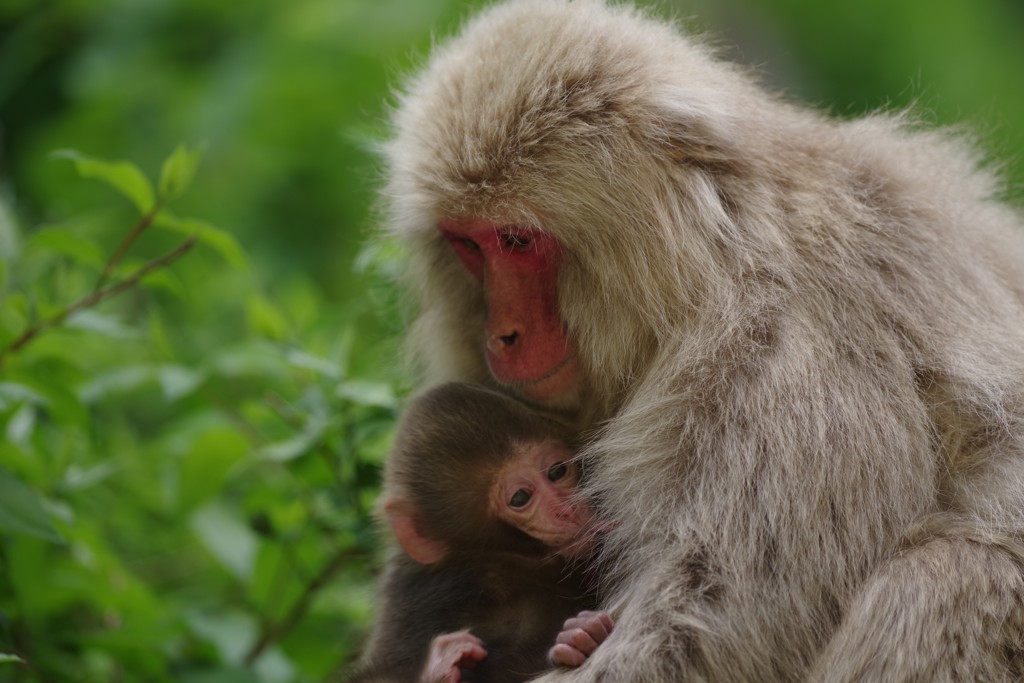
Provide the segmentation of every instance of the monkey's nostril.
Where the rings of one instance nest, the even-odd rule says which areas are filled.
[[[510,334],[499,336],[499,338],[506,346],[510,346],[514,345],[517,340],[518,336],[518,332],[515,331]]]

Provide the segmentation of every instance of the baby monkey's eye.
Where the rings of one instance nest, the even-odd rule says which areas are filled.
[[[565,462],[559,462],[554,465],[548,470],[547,475],[548,479],[553,482],[563,478],[569,473],[569,465]]]
[[[526,489],[519,489],[514,493],[509,502],[509,505],[513,508],[521,508],[527,504],[532,497],[530,492]]]

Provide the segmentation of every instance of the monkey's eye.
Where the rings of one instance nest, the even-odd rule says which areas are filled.
[[[476,242],[468,238],[462,237],[455,240],[461,246],[472,253],[479,254],[480,252],[480,247]]]
[[[502,244],[506,248],[512,250],[521,250],[529,246],[532,242],[532,238],[527,234],[505,233],[500,236]]]
[[[509,502],[509,505],[513,508],[522,508],[530,501],[532,494],[526,489],[519,489],[514,493]]]
[[[567,463],[563,462],[559,462],[552,466],[547,472],[547,476],[550,481],[554,482],[564,478],[569,473],[569,467]]]

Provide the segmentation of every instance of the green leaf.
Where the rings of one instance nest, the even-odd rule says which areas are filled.
[[[183,145],[179,145],[169,157],[163,163],[159,186],[159,195],[162,201],[169,202],[181,196],[186,191],[193,181],[202,153],[199,149],[190,150]]]
[[[12,533],[28,535],[55,542],[63,541],[44,511],[38,494],[17,478],[6,472],[0,470],[0,527]]]
[[[250,449],[247,440],[235,430],[225,427],[216,427],[203,432],[194,440],[182,463],[180,471],[180,494],[183,507],[192,508],[210,498],[221,489],[231,469]]]
[[[185,668],[176,678],[177,683],[255,683],[262,680],[249,669],[217,665],[206,665],[203,669]]]
[[[175,232],[191,236],[196,236],[200,243],[211,248],[219,254],[233,267],[239,269],[245,269],[248,265],[247,258],[242,248],[231,234],[204,221],[189,218],[180,219],[167,211],[160,211],[155,218],[154,225]]]
[[[66,256],[78,263],[100,269],[104,263],[104,253],[96,243],[82,237],[69,229],[61,227],[51,227],[40,230],[30,237],[30,244],[35,247],[40,248]]]
[[[0,653],[0,663],[24,663],[23,659],[15,655],[3,653]]]
[[[286,683],[297,680],[295,668],[287,657],[286,658],[278,647],[272,647],[262,653],[255,663],[254,667],[259,676],[259,680],[265,683]]]
[[[270,444],[260,449],[258,456],[262,459],[274,462],[287,462],[309,451],[321,441],[328,426],[327,420],[318,416],[311,416],[303,430],[292,438]]]
[[[69,382],[64,381],[55,369],[52,375],[41,373],[32,380],[36,383],[30,390],[36,399],[34,404],[45,408],[45,419],[43,423],[47,425],[60,425],[60,431],[65,434],[69,433],[77,426],[84,427],[91,423],[91,418],[86,411],[85,407],[77,397]]]
[[[153,189],[148,179],[136,165],[127,161],[107,161],[83,155],[73,150],[61,150],[53,153],[54,158],[71,159],[81,177],[100,180],[130,199],[142,215],[153,209],[155,203]]]
[[[287,338],[289,334],[289,326],[285,317],[277,307],[262,295],[252,294],[246,299],[246,310],[249,329],[256,333],[274,340],[281,340]]]
[[[171,295],[180,299],[186,299],[186,292],[179,275],[173,271],[168,269],[159,269],[148,274],[141,279],[140,284],[147,289],[154,291],[161,291]]]
[[[257,625],[251,615],[235,610],[220,610],[216,612],[194,613],[187,616],[189,627],[196,633],[214,643],[223,661],[232,664],[241,664],[247,651],[257,634]],[[251,678],[239,680],[254,680]]]
[[[26,403],[21,406],[12,416],[8,422],[6,430],[6,437],[10,443],[16,444],[22,447],[26,447],[35,427],[36,419],[36,409],[32,404]]]
[[[216,376],[230,378],[250,377],[282,379],[288,377],[289,371],[279,350],[268,344],[248,339],[234,345],[218,349],[212,359],[210,365],[212,373]]]
[[[109,461],[104,461],[92,465],[82,466],[72,464],[65,471],[62,484],[66,490],[71,491],[83,490],[103,481],[122,469],[119,464]]]
[[[285,357],[289,364],[302,369],[310,370],[331,379],[339,379],[341,373],[341,369],[337,363],[318,357],[298,349],[290,349],[285,353]]]
[[[0,198],[0,265],[5,265],[4,262],[12,262],[17,260],[21,253],[21,232],[17,217],[13,209],[13,197]]]
[[[28,326],[30,306],[27,296],[22,292],[8,294],[0,305],[0,346],[5,345],[11,341]]]
[[[157,376],[165,397],[168,401],[173,402],[194,392],[204,379],[204,374],[179,365],[163,365],[157,369]]]
[[[11,382],[0,382],[0,410],[5,410],[10,406],[21,402],[30,403],[36,405],[47,405],[47,400],[44,396],[34,389],[30,387],[19,383]]]
[[[187,223],[194,228],[200,242],[208,246],[218,253],[234,268],[243,269],[247,267],[247,257],[233,235],[207,223],[196,220],[191,220]]]
[[[154,380],[155,373],[152,367],[141,365],[120,368],[98,375],[78,388],[78,397],[83,402],[89,404],[111,394],[131,392],[146,383]]]
[[[229,508],[220,504],[210,504],[198,510],[190,519],[190,526],[210,553],[220,561],[222,565],[239,579],[247,580],[251,572],[258,545],[258,539],[252,530]]]
[[[359,405],[393,408],[397,407],[397,399],[391,387],[384,383],[361,380],[350,380],[340,384],[336,391],[336,395],[340,398],[347,399]]]
[[[139,339],[142,335],[140,331],[125,325],[115,316],[105,315],[89,310],[81,310],[66,319],[66,325],[71,328],[81,329],[97,333],[116,339]]]

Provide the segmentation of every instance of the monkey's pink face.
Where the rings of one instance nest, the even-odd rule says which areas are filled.
[[[572,496],[578,483],[578,470],[567,447],[561,442],[528,442],[522,445],[520,451],[496,476],[490,498],[493,513],[501,520],[517,528],[566,557],[584,556],[590,549],[592,534],[582,533],[592,521],[592,512],[588,507]]]
[[[487,312],[485,335],[486,358],[493,378],[532,401],[553,402],[573,394],[581,385],[581,371],[577,356],[577,345],[568,333],[559,313],[557,290],[557,276],[563,250],[553,237],[534,229],[498,224],[486,220],[442,221],[439,228],[467,269],[484,289]]]

